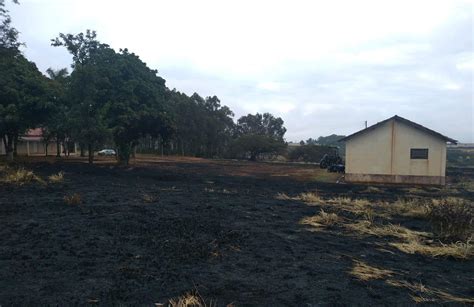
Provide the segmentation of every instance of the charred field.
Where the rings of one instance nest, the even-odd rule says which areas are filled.
[[[0,167],[0,305],[140,305],[171,304],[186,296],[195,295],[200,304],[223,306],[260,305],[367,305],[432,303],[474,304],[473,249],[465,234],[471,234],[472,221],[463,231],[464,239],[442,239],[433,228],[433,219],[425,214],[428,207],[444,199],[449,203],[461,203],[471,214],[474,197],[474,172],[469,169],[452,169],[448,171],[450,184],[445,188],[431,187],[380,186],[337,184],[338,175],[326,173],[315,166],[142,156],[129,167],[117,167],[111,160],[103,159],[90,166],[80,159],[64,161],[30,159],[18,165]],[[8,168],[32,171],[19,179],[8,173]]]

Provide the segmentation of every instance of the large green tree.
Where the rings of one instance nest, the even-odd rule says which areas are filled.
[[[0,1],[0,17],[1,21],[0,28],[0,133],[8,158],[12,161],[15,144],[19,136],[24,133],[27,129],[36,127],[44,121],[49,111],[48,106],[48,89],[46,78],[40,73],[35,64],[29,61],[24,57],[19,48],[22,44],[18,39],[18,31],[11,24],[11,19],[5,7],[5,1]]]
[[[151,69],[136,55],[124,49],[117,52],[105,44],[99,42],[94,31],[87,30],[86,34],[80,33],[76,35],[64,34],[53,40],[53,46],[65,46],[73,56],[74,65],[67,98],[72,101],[72,121],[76,139],[88,146],[89,156],[89,163],[93,162],[93,152],[104,143],[105,139],[110,135],[118,149],[118,157],[120,162],[128,164],[131,152],[140,138],[149,135],[170,135],[172,130],[172,120],[165,104],[167,100],[167,91],[164,80],[157,75],[157,71]]]
[[[111,84],[108,90],[107,101],[104,109],[108,126],[111,129],[114,141],[118,148],[119,159],[123,164],[128,164],[131,152],[140,138],[149,135],[167,135],[172,126],[169,111],[165,105],[167,92],[165,85],[165,80],[157,75],[157,71],[151,69],[136,55],[125,49],[116,54],[108,60],[108,67],[102,71]]]
[[[243,116],[238,120],[236,128],[236,135],[237,137],[233,143],[232,150],[235,154],[248,157],[251,160],[257,160],[258,156],[269,155],[275,155],[281,152],[286,146],[284,139],[284,134],[286,133],[286,129],[284,126],[284,122],[281,118],[277,118],[269,113],[260,114],[258,113],[254,115],[250,114]]]
[[[65,146],[67,146],[67,141],[71,134],[71,117],[70,119],[71,106],[66,96],[70,80],[68,70],[64,68],[57,70],[50,68],[46,71],[49,78],[49,85],[51,93],[51,111],[46,122],[43,124],[43,136],[46,150],[44,154],[48,155],[48,145],[51,140],[56,140],[56,156],[60,157],[61,152],[60,147],[61,142]]]
[[[72,73],[71,73],[69,86],[66,94],[66,98],[71,105],[70,116],[70,124],[71,132],[75,140],[87,147],[89,163],[93,163],[94,155],[94,151],[100,148],[108,137],[109,133],[105,117],[104,106],[107,101],[107,89],[110,85],[110,81],[104,78],[102,69],[107,68],[106,62],[109,57],[116,54],[108,45],[99,42],[95,31],[86,30],[86,33],[80,33],[76,35],[68,34],[61,34],[56,38],[52,40],[52,46],[63,46],[73,55]]]

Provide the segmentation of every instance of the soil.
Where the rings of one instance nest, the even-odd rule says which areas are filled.
[[[338,175],[323,172],[313,165],[298,165],[191,159],[142,157],[128,167],[118,167],[105,157],[92,166],[77,158],[66,161],[31,159],[24,165],[43,178],[63,170],[65,174],[63,182],[45,185],[33,183],[18,186],[0,182],[0,306],[21,305],[146,305],[163,304],[194,289],[207,301],[219,306],[266,305],[410,305],[415,303],[414,296],[423,296],[425,289],[467,299],[474,297],[474,262],[404,253],[390,246],[387,238],[360,236],[341,226],[318,231],[300,223],[302,219],[319,213],[323,205],[309,205],[297,200],[277,199],[278,192],[293,196],[306,192],[317,192],[323,199],[335,197],[365,198],[374,202],[395,200],[401,197],[441,197],[446,195],[446,189],[427,187],[411,191],[410,187],[380,186],[371,190],[363,185],[337,184]],[[358,261],[393,272],[398,280],[419,286],[419,291],[412,288],[395,286],[382,279],[361,281],[350,273]],[[416,230],[426,228],[425,222],[401,217],[397,222]],[[67,204],[63,198],[77,193],[81,199],[81,204]],[[457,169],[452,172],[454,177],[473,178],[474,173]],[[457,189],[456,195],[474,201],[474,192]],[[446,295],[428,296],[430,303],[444,303]]]

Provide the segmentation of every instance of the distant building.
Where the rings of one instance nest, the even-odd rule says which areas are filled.
[[[32,156],[33,155],[46,155],[46,143],[43,138],[43,132],[41,128],[33,129],[27,131],[27,133],[19,138],[17,145],[17,154],[20,155]],[[56,155],[57,151],[57,147],[56,142],[53,140],[47,143],[48,155]],[[5,155],[6,153],[4,144],[0,141],[0,155]],[[75,143],[70,149],[70,153],[75,152]],[[62,154],[64,150],[62,145],[59,146]]]
[[[345,180],[349,182],[400,183],[441,185],[445,185],[446,154],[447,141],[456,145],[457,141],[399,116],[395,116],[339,140],[346,142],[346,171]]]

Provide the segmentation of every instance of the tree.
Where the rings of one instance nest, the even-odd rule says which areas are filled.
[[[116,53],[107,45],[100,43],[97,39],[95,31],[87,30],[86,34],[80,33],[76,35],[59,33],[59,37],[52,40],[52,46],[64,46],[73,56],[73,60],[70,84],[66,96],[71,104],[71,130],[77,140],[82,144],[86,144],[88,149],[88,157],[89,163],[93,163],[94,151],[100,147],[107,137],[109,132],[105,120],[105,115],[103,109],[107,99],[105,87],[110,86],[109,80],[103,78],[101,68],[107,68],[107,65],[102,65],[107,62],[107,57]]]
[[[107,90],[107,102],[104,108],[108,126],[111,130],[115,143],[118,147],[119,160],[124,164],[128,164],[131,152],[140,138],[148,134],[153,135],[167,134],[171,127],[169,115],[165,107],[166,93],[165,80],[159,77],[156,70],[152,70],[134,54],[125,49],[109,58],[107,67],[102,72],[109,81],[111,86]]]
[[[243,116],[238,120],[237,127],[238,134],[243,135],[253,134],[258,135],[263,135],[271,137],[277,140],[283,141],[284,134],[286,133],[286,128],[283,126],[284,122],[281,118],[275,118],[272,114],[268,113],[261,114],[257,113],[256,115],[248,114],[247,116]]]
[[[6,151],[9,160],[13,160],[14,145],[19,136],[24,133],[27,129],[36,127],[45,121],[49,111],[46,78],[39,71],[34,63],[28,61],[22,54],[10,49],[0,47],[0,89],[0,131]]]
[[[56,142],[56,156],[59,157],[61,153],[60,148],[61,142],[66,148],[68,139],[71,133],[70,112],[71,107],[66,98],[66,93],[68,89],[69,81],[70,80],[68,70],[64,68],[57,70],[50,68],[46,71],[50,79],[49,84],[51,95],[51,111],[47,120],[43,126],[43,138],[45,142],[46,150],[45,154],[48,155],[48,145],[50,141],[54,139]]]
[[[48,110],[47,87],[45,77],[40,73],[35,64],[27,60],[22,54],[18,48],[23,44],[18,41],[18,31],[11,26],[11,19],[5,7],[5,0],[0,0],[0,17],[1,19],[0,30],[0,134],[9,160],[13,160],[14,147],[20,134],[24,133],[27,129],[35,127],[45,120]]]
[[[53,46],[65,46],[73,56],[74,64],[69,91],[69,98],[73,104],[73,125],[76,138],[81,142],[88,144],[89,162],[93,163],[93,153],[104,141],[110,135],[118,148],[118,157],[120,162],[128,164],[130,156],[139,139],[147,135],[155,135],[168,136],[172,134],[172,124],[171,117],[165,106],[167,95],[165,80],[157,75],[157,71],[151,69],[136,55],[125,49],[116,52],[107,45],[99,42],[94,31],[87,30],[86,34],[80,33],[76,35],[68,34],[62,34],[52,41]]]
[[[249,114],[240,118],[237,123],[236,130],[237,137],[233,144],[233,150],[234,152],[246,155],[249,159],[253,161],[263,154],[272,155],[278,154],[286,145],[283,138],[287,128],[284,127],[284,121],[280,118],[276,118],[269,113],[260,114],[258,113],[255,115]]]

